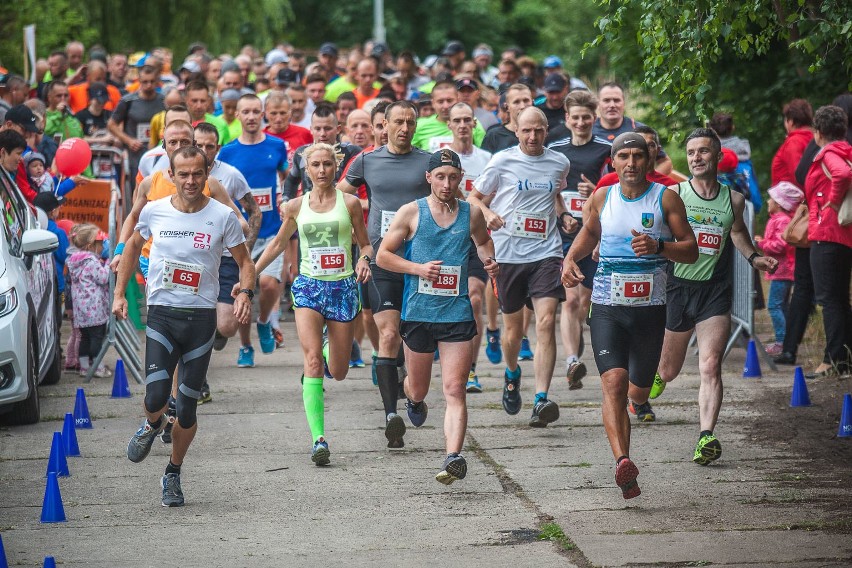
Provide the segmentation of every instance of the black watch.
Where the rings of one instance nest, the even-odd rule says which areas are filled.
[[[665,245],[665,241],[662,239],[658,239],[657,244],[658,242],[658,248],[656,254],[661,254],[664,250]]]
[[[759,253],[755,251],[748,257],[747,261],[749,265],[753,267],[753,263],[755,258],[764,256]]]
[[[567,215],[573,217],[573,216],[570,212],[564,211],[566,212],[562,212],[559,216],[560,222],[562,218]]]
[[[247,295],[250,301],[252,301],[255,295],[254,290],[248,288],[244,288],[239,290],[239,293],[243,293]]]

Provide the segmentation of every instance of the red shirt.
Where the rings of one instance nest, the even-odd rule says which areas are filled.
[[[806,127],[789,132],[773,158],[771,168],[771,185],[776,185],[782,181],[787,181],[803,189],[798,183],[795,176],[795,171],[798,166],[806,147],[813,138],[813,133],[810,129]]]
[[[287,152],[288,163],[292,163],[295,152],[301,146],[313,143],[313,137],[308,129],[290,123],[287,128],[281,133],[273,133],[267,127],[263,132],[271,136],[276,137],[284,141]]]
[[[668,187],[677,185],[677,182],[669,177],[654,170],[647,174],[646,178],[648,181],[662,184]],[[619,178],[614,171],[603,176],[596,185],[595,190],[599,189],[599,188],[613,185],[619,182]]]

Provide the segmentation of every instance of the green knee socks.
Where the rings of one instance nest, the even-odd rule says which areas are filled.
[[[324,437],[324,410],[323,377],[318,378],[304,377],[303,386],[303,398],[304,406],[308,423],[312,436],[314,442],[321,437]]]

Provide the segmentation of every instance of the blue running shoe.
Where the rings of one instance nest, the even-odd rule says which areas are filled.
[[[166,473],[161,479],[161,486],[163,490],[162,497],[162,505],[165,507],[179,507],[184,505],[184,496],[181,488],[180,479],[180,474],[176,473]]]
[[[481,393],[483,390],[481,385],[478,379],[478,377],[474,371],[470,371],[469,374],[468,380],[466,384],[466,393]]]
[[[501,344],[500,329],[492,330],[486,328],[486,334],[487,342],[485,352],[488,359],[492,364],[499,364],[502,359],[502,349]]]
[[[436,362],[440,360],[440,354],[438,349],[436,348],[434,352],[433,358],[433,362],[434,360]]]
[[[268,322],[264,324],[257,322],[256,327],[262,352],[266,354],[274,352],[276,344],[272,329],[271,323]]]
[[[321,436],[314,444],[311,455],[311,460],[318,466],[324,466],[330,464],[330,453],[327,442]]]
[[[254,359],[254,351],[253,347],[249,345],[241,347],[239,351],[238,356],[237,364],[238,368],[250,368],[255,366]]]
[[[366,367],[362,358],[361,348],[357,341],[353,339],[352,349],[351,350],[349,368],[361,368]]]
[[[520,350],[518,356],[520,361],[533,361],[534,355],[530,347],[530,343],[528,338],[525,335],[522,339]]]
[[[414,403],[410,400],[407,400],[406,404],[408,416],[410,421],[413,426],[418,427],[422,426],[424,424],[428,414],[428,407],[424,400],[418,403]]]
[[[376,369],[377,367],[377,354],[372,354],[371,376],[373,385],[376,386],[378,385]]]

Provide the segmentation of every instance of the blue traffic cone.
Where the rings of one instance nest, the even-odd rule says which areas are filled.
[[[843,438],[852,437],[852,394],[848,393],[844,395],[844,399],[841,415],[840,423],[838,431],[838,437]]]
[[[756,345],[754,340],[750,340],[748,344],[746,360],[743,372],[743,378],[761,378],[761,372],[757,350]]]
[[[78,429],[92,429],[93,427],[83,387],[77,389],[74,411],[75,427]]]
[[[8,564],[2,539],[2,535],[0,535],[0,568],[8,568]]]
[[[65,450],[65,455],[68,457],[80,457],[81,455],[76,434],[76,429],[74,423],[74,418],[72,413],[66,413],[65,415],[62,433],[62,437]]]
[[[60,477],[65,477],[70,476],[61,432],[54,432],[46,473],[46,477],[53,473]]]
[[[42,512],[40,522],[44,523],[65,522],[66,518],[60,492],[57,475],[54,473],[49,473],[44,498]]]
[[[53,556],[47,556],[46,558],[45,556],[43,568],[56,568],[56,562]]]
[[[803,372],[802,367],[796,367],[795,372],[790,404],[791,407],[809,406],[811,404],[808,391]]]
[[[118,359],[116,363],[113,386],[112,391],[111,398],[127,398],[131,397],[124,364],[122,359]]]

